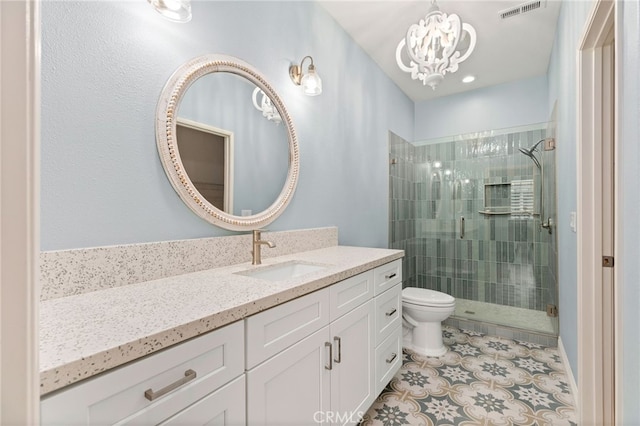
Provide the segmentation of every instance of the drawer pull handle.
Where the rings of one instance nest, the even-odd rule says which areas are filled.
[[[391,364],[397,357],[397,353],[392,353],[392,355],[388,358],[386,359],[386,363]]]
[[[325,347],[328,347],[329,349],[329,355],[328,360],[329,358],[329,364],[327,365],[325,365],[325,369],[330,370],[334,369],[333,368],[333,351],[332,344],[329,342],[325,342]]]
[[[385,278],[386,280],[391,279],[395,277],[396,277],[397,274],[395,273],[393,273],[389,275],[385,275]]]
[[[391,310],[385,313],[386,316],[390,316],[394,315],[397,311],[396,308],[392,308]]]
[[[190,381],[195,379],[197,375],[194,370],[189,369],[184,372],[184,377],[169,385],[163,388],[156,392],[151,389],[146,390],[144,394],[146,399],[152,401],[176,389]]]
[[[334,359],[335,364],[336,363],[340,363],[341,361],[341,338],[335,335],[334,340],[337,344],[337,358]]]

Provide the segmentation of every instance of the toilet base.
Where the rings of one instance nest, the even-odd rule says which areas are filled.
[[[444,345],[442,338],[442,330],[441,323],[419,323],[418,327],[409,328],[403,326],[403,347],[411,350],[421,355],[432,357],[440,357],[449,351]]]

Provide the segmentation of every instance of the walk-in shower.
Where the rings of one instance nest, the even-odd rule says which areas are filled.
[[[437,140],[410,143],[390,133],[390,248],[405,249],[404,285],[432,289],[450,294],[456,298],[456,318],[546,335],[557,335],[557,252],[556,233],[552,232],[556,213],[555,141],[549,133],[547,124],[531,126]]]

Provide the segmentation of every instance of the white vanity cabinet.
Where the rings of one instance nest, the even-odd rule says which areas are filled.
[[[175,425],[182,424],[251,425],[356,424],[401,365],[401,307],[400,300],[401,276],[399,259],[215,330],[46,396],[41,400],[41,420],[43,425]]]
[[[365,272],[303,297],[250,317],[246,320],[247,350],[247,421],[249,425],[356,424],[378,395],[378,386],[384,378],[391,379],[399,367],[402,353],[388,344],[387,340],[396,337],[395,341],[400,342],[400,306],[396,297],[401,284],[401,275],[398,269],[399,259],[391,268],[387,265]],[[385,362],[383,371],[378,371],[376,357],[387,355],[387,360],[394,352],[396,357],[390,362]],[[375,285],[378,274],[379,296],[375,297]],[[377,320],[376,312],[381,310],[384,320]],[[295,343],[292,335],[306,335]],[[260,357],[253,357],[252,351],[263,353]]]
[[[376,268],[375,281],[375,314],[376,318],[375,355],[375,394],[378,395],[392,378],[402,365],[402,305],[401,294],[402,288],[401,259]]]
[[[225,420],[220,425],[245,424],[244,371],[244,322],[240,321],[159,352],[46,397],[41,400],[41,424],[46,425],[129,425],[193,423],[187,419],[200,420],[202,425],[216,418]]]
[[[247,423],[251,425],[276,425],[333,424],[336,412],[346,418],[339,424],[355,424],[359,420],[358,411],[364,412],[374,400],[373,355],[372,350],[374,339],[373,273],[369,271],[340,282],[329,287],[247,318]],[[314,333],[281,351],[282,347],[292,343],[290,337],[304,329]],[[264,352],[262,358],[253,357],[252,352]],[[264,347],[272,347],[273,351],[264,351]]]

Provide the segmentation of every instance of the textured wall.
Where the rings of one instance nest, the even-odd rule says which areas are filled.
[[[562,3],[554,46],[548,72],[549,78],[549,111],[556,105],[557,123],[557,189],[559,195],[557,209],[558,218],[557,223],[559,299],[560,333],[573,373],[577,373],[577,284],[577,243],[576,234],[571,231],[569,224],[570,212],[577,210],[577,197],[576,133],[577,125],[576,117],[577,83],[576,58],[579,40],[583,33],[586,20],[593,5],[592,1],[567,1]]]
[[[474,90],[458,94],[416,103],[415,114],[415,140],[427,140],[487,130],[496,130],[537,123],[547,122],[549,118],[547,103],[547,77],[545,75],[532,78]]]
[[[637,187],[640,180],[640,122],[640,82],[638,78],[640,43],[640,4],[636,1],[623,1],[617,3],[618,9],[616,13],[618,24],[617,41],[619,45],[618,55],[619,65],[620,114],[621,131],[619,137],[619,156],[620,178],[618,182],[620,195],[619,202],[621,223],[618,224],[620,241],[619,243],[620,253],[616,253],[616,263],[621,267],[618,275],[622,304],[622,313],[621,372],[622,424],[640,424],[640,344],[640,275],[638,271],[638,261],[640,257],[640,226],[638,226],[638,212],[640,212],[640,192]]]
[[[284,214],[268,228],[275,231],[332,225],[340,227],[340,244],[386,247],[388,243],[388,130],[413,140],[413,104],[320,6],[312,2],[256,2],[234,1],[193,2],[194,19],[185,25],[166,21],[144,1],[104,2],[42,2],[42,158],[41,241],[43,250],[63,249],[226,235],[231,234],[201,220],[180,201],[165,176],[155,147],[154,118],[157,101],[165,82],[181,63],[205,53],[222,53],[239,57],[260,69],[282,97],[294,120],[300,143],[301,174],[297,192]],[[288,67],[310,53],[323,80],[324,94],[314,98],[304,96],[289,80]]]

